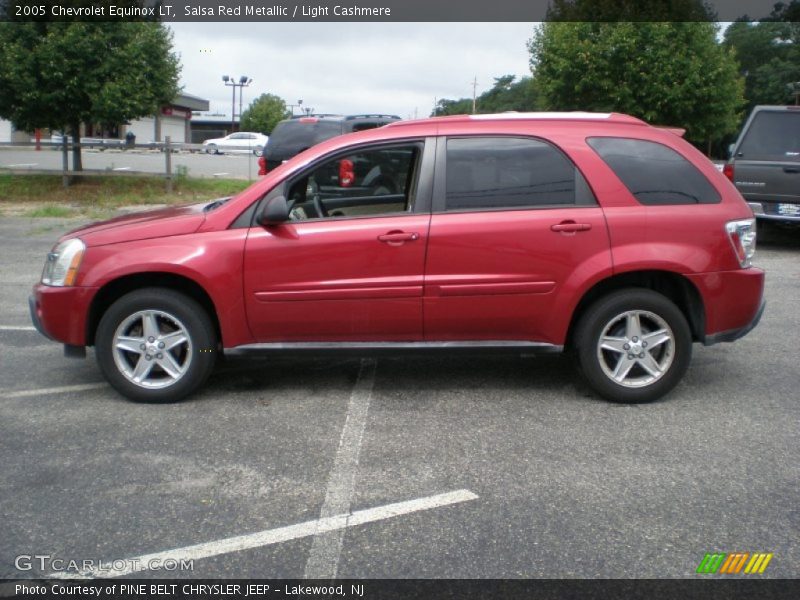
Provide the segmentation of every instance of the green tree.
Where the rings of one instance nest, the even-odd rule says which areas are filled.
[[[245,131],[260,132],[269,135],[279,121],[289,116],[285,101],[276,95],[265,93],[254,100],[241,116],[241,120],[240,129]]]
[[[172,33],[160,23],[146,22],[0,22],[0,117],[8,119],[19,129],[49,128],[70,131],[75,139],[79,139],[80,123],[118,124],[156,113],[161,106],[173,100],[178,92],[179,59],[172,49]],[[76,145],[73,154],[74,170],[82,170],[80,146]]]
[[[737,129],[743,101],[743,83],[733,54],[716,42],[717,25],[707,22],[649,22],[633,23],[549,22],[540,26],[529,43],[531,66],[544,108],[550,110],[576,110],[617,111],[633,115],[654,124],[679,126],[687,129],[687,138],[695,143],[710,143]]]
[[[729,26],[724,35],[724,45],[733,50],[740,66],[740,71],[745,80],[745,95],[748,110],[758,104],[784,104],[793,100],[789,84],[800,81],[800,22],[800,1],[796,0],[789,4],[778,3],[770,17],[755,24],[744,20],[735,22]]]
[[[509,111],[529,111],[537,109],[538,103],[535,89],[531,77],[524,77],[517,81],[515,75],[506,75],[496,78],[493,87],[476,98],[476,113],[493,113]],[[458,100],[440,99],[433,114],[440,115],[468,114],[472,112],[472,98],[462,98]]]
[[[485,113],[492,113],[510,111],[528,111],[535,110],[538,104],[532,78],[524,77],[515,82],[516,77],[512,75],[505,75],[495,79],[495,84],[491,89],[481,94],[478,100],[479,108],[478,112]]]
[[[707,3],[702,0],[553,0],[547,11],[547,21],[615,22],[619,21],[632,22],[701,21],[711,21],[714,17],[714,13]]]
[[[472,98],[463,98],[456,100],[442,98],[438,101],[434,110],[431,116],[461,115],[466,114],[470,114],[472,111]]]

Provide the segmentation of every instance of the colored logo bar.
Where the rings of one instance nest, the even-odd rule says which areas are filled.
[[[737,552],[733,553],[706,553],[703,559],[697,568],[696,572],[700,574],[737,574],[741,573],[748,574],[759,574],[764,573],[773,556],[773,553],[756,553]]]

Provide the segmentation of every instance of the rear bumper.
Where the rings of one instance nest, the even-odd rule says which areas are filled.
[[[781,214],[778,207],[782,203],[774,202],[751,201],[746,201],[757,219],[768,220],[800,224],[800,212],[793,214]],[[800,211],[800,205],[798,205],[798,211]]]
[[[97,288],[81,287],[55,287],[36,284],[29,299],[29,308],[33,325],[41,334],[50,339],[72,346],[86,346],[86,325],[89,308]]]
[[[756,327],[762,317],[766,304],[765,300],[762,299],[759,309],[753,319],[746,325],[740,328],[717,333],[711,335],[707,335],[704,341],[704,345],[708,346],[723,342],[733,342],[743,337]]]
[[[700,293],[703,302],[705,317],[705,331],[701,341],[706,345],[739,339],[755,327],[763,314],[764,304],[763,294],[765,274],[761,269],[752,267],[738,270],[687,275]]]

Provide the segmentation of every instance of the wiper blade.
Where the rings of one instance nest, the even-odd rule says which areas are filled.
[[[209,212],[215,209],[229,201],[232,197],[226,197],[213,201],[204,207],[204,212]]]

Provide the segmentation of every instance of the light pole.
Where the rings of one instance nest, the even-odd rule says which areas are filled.
[[[227,75],[223,75],[222,78],[224,85],[232,87],[232,106],[231,129],[232,133],[235,128],[236,87],[240,87],[240,117],[242,110],[242,92],[241,88],[249,86],[253,80],[246,76],[240,76],[238,83],[234,78]]]
[[[239,102],[239,116],[241,120],[242,111],[243,91],[243,87],[247,87],[254,81],[246,76],[241,76],[238,84],[240,88],[239,97],[240,95]]]

